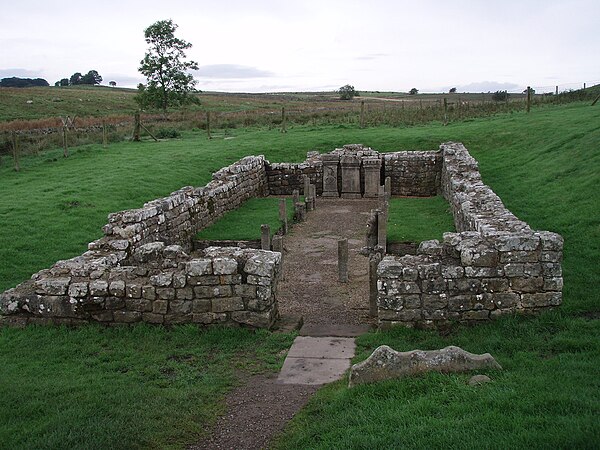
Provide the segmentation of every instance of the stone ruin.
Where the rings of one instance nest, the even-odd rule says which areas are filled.
[[[262,156],[249,156],[213,174],[212,181],[200,188],[184,187],[169,196],[146,203],[142,208],[110,214],[101,239],[90,243],[87,252],[34,274],[31,279],[0,295],[0,324],[23,325],[34,323],[73,324],[96,322],[111,324],[143,322],[169,325],[185,323],[238,325],[270,329],[277,317],[277,284],[281,274],[281,252],[237,247],[194,248],[194,235],[251,197],[304,193],[309,188],[322,197],[377,198],[390,195],[427,197],[440,193],[449,201],[458,233],[445,233],[443,241],[422,241],[415,255],[385,255],[385,232],[370,245],[371,261],[372,310],[382,328],[400,324],[407,326],[435,326],[448,321],[468,322],[487,320],[503,314],[532,313],[561,304],[562,278],[561,266],[563,241],[560,235],[546,231],[534,231],[508,211],[494,192],[481,181],[477,163],[462,144],[446,143],[437,151],[409,151],[380,153],[360,145],[348,145],[327,154],[310,153],[304,163],[271,163]]]

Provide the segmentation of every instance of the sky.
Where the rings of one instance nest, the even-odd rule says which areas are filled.
[[[15,76],[44,78],[51,84],[76,72],[99,71],[104,84],[114,80],[120,87],[134,87],[145,80],[137,70],[147,48],[143,30],[157,20],[172,19],[178,26],[176,36],[192,44],[186,55],[198,63],[197,88],[205,91],[250,92],[330,91],[350,83],[359,91],[407,91],[414,87],[421,92],[443,92],[454,86],[460,92],[521,91],[529,85],[542,91],[553,91],[556,84],[562,89],[600,83],[600,0],[410,0],[294,0],[203,0],[68,2],[22,0],[3,3],[0,15],[0,78]]]

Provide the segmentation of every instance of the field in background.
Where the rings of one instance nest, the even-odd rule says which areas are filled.
[[[528,115],[521,111],[451,123],[401,128],[386,126],[361,129],[354,123],[296,125],[283,134],[277,129],[229,129],[228,139],[207,140],[204,131],[185,131],[178,140],[115,143],[105,148],[97,144],[73,148],[70,158],[62,158],[60,149],[22,158],[22,171],[16,174],[9,165],[0,166],[0,262],[0,291],[10,287],[57,261],[83,253],[87,242],[99,237],[108,213],[141,205],[187,185],[201,186],[210,180],[211,173],[246,155],[263,154],[273,162],[302,162],[308,150],[328,151],[347,143],[362,143],[380,151],[433,150],[443,141],[462,141],[479,162],[482,176],[512,212],[536,229],[556,231],[564,236],[564,302],[560,309],[537,318],[508,318],[478,327],[457,327],[437,332],[403,329],[361,336],[356,360],[362,360],[375,346],[385,343],[399,350],[438,348],[447,345],[459,345],[471,352],[492,352],[505,370],[489,373],[495,382],[477,389],[466,386],[467,375],[432,375],[347,390],[343,381],[323,388],[293,422],[279,444],[280,448],[387,448],[391,445],[416,448],[466,447],[495,448],[594,448],[600,440],[600,383],[597,370],[600,363],[600,274],[600,223],[597,188],[600,183],[600,107],[582,102],[538,108]],[[281,362],[277,352],[289,344],[290,336],[272,343],[273,335],[230,332],[212,334],[181,326],[169,331],[144,326],[117,330],[88,327],[77,330],[58,328],[0,329],[0,442],[12,449],[62,445],[88,447],[103,441],[130,446],[182,447],[196,438],[199,428],[219,409],[218,403],[204,403],[203,399],[217,399],[230,382],[229,356],[252,356],[251,349],[262,345],[258,358],[274,368]]]

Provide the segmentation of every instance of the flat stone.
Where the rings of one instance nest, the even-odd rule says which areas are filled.
[[[277,384],[320,385],[336,381],[341,379],[350,366],[350,359],[323,359],[290,357],[288,356],[277,379]]]
[[[298,336],[295,340],[288,353],[288,357],[299,358],[343,359],[349,359],[354,356],[355,346],[354,338],[332,337],[320,337]]]
[[[490,383],[492,381],[491,378],[485,375],[474,375],[469,379],[468,384],[471,386],[478,386],[486,383]]]

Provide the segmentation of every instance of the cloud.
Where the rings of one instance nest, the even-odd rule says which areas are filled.
[[[213,65],[200,66],[198,70],[194,71],[194,74],[199,77],[221,79],[242,79],[265,78],[273,77],[275,73],[249,66],[233,64],[215,64]]]
[[[7,69],[0,69],[0,78],[9,78],[13,77],[30,78],[39,78],[43,76],[42,72],[38,70],[31,70],[20,68],[11,68]]]

